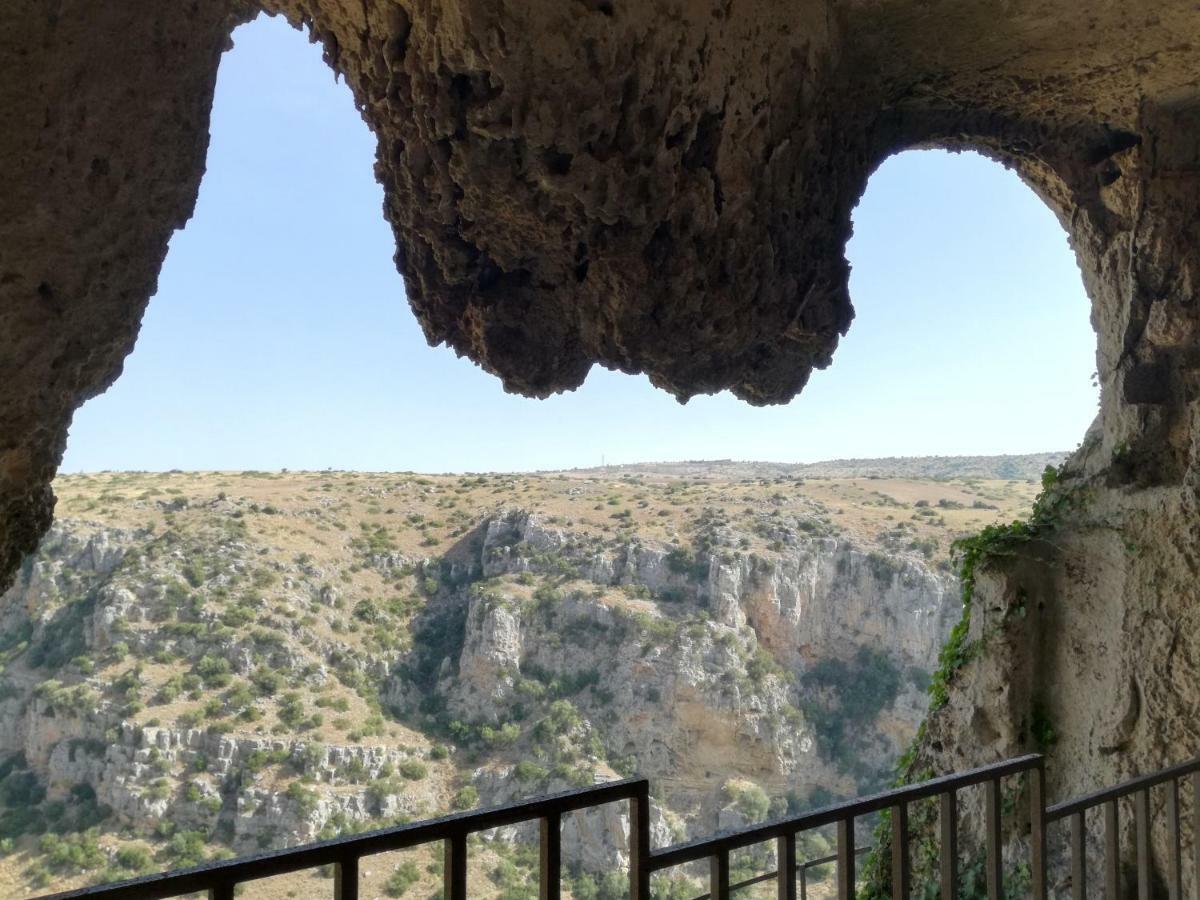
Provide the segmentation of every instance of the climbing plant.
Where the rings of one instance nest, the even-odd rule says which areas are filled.
[[[1042,474],[1042,488],[1027,519],[988,526],[976,534],[956,540],[952,545],[961,585],[962,615],[939,654],[939,666],[931,678],[929,716],[947,704],[949,689],[958,672],[981,652],[983,641],[968,640],[971,608],[979,573],[984,565],[1016,555],[1031,543],[1045,540],[1059,527],[1063,513],[1082,501],[1080,493],[1063,488],[1056,468],[1048,465]],[[859,900],[881,900],[890,895],[890,817],[885,811],[876,829],[873,849],[864,863],[865,883],[858,893]],[[939,849],[935,840],[936,816],[930,804],[917,804],[910,813],[914,872],[936,872]],[[919,728],[913,742],[897,762],[895,782],[896,787],[930,779],[936,773],[918,766],[918,752],[924,742],[927,720]],[[963,900],[986,896],[982,860],[973,857],[961,871],[959,897]],[[1049,749],[1057,738],[1044,710],[1035,710],[1034,739],[1041,750]],[[1021,897],[1028,884],[1028,872],[1018,872],[1006,884],[1006,897]],[[937,897],[936,885],[930,880],[917,895],[923,897]],[[1023,603],[1016,610],[1024,612]]]

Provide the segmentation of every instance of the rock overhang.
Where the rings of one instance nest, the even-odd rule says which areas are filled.
[[[973,147],[1015,167],[1068,227],[1094,304],[1110,433],[1140,429],[1157,442],[1184,447],[1172,405],[1188,394],[1190,318],[1160,299],[1191,283],[1192,261],[1170,231],[1188,216],[1186,174],[1195,161],[1196,49],[1200,11],[1178,0],[1081,8],[1071,2],[983,4],[948,0],[800,0],[668,0],[635,4],[618,0],[366,0],[272,0],[177,7],[145,1],[47,11],[33,0],[20,0],[2,13],[0,98],[13,125],[0,141],[0,169],[11,188],[0,200],[0,514],[0,570],[9,573],[49,523],[52,479],[74,408],[112,383],[133,343],[170,236],[190,215],[203,167],[215,70],[234,26],[265,9],[306,27],[351,89],[378,141],[377,168],[410,302],[431,343],[443,343],[500,377],[508,390],[539,397],[580,385],[592,365],[639,373],[680,398],[726,389],[755,404],[785,402],[803,387],[813,369],[828,366],[853,317],[844,252],[852,212],[871,172],[887,155],[913,146]],[[1142,228],[1147,289],[1130,292],[1124,242]],[[1157,182],[1156,160],[1175,175]]]

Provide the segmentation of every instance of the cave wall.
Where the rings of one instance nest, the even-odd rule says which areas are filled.
[[[1160,102],[1145,100],[1137,114],[1138,145],[1116,154],[1105,163],[1121,170],[1119,179],[1106,174],[1098,191],[1065,209],[1093,307],[1102,390],[1100,414],[1048,495],[1057,509],[1034,538],[985,558],[969,614],[972,659],[954,674],[947,705],[931,715],[909,772],[950,771],[1029,751],[1047,752],[1048,794],[1058,801],[1186,760],[1200,752],[1200,476],[1196,465],[1197,413],[1197,249],[1200,245],[1200,109],[1191,97],[1175,95]],[[1164,793],[1152,793],[1158,890],[1165,896],[1166,847]],[[1132,806],[1122,806],[1124,873],[1132,880],[1134,842]],[[1065,890],[1067,873],[1056,872],[1058,889]],[[1062,852],[1065,830],[1051,834]],[[966,812],[978,819],[978,797]]]
[[[875,166],[907,147],[975,148],[1014,168],[1057,214],[1070,235],[1092,303],[1103,408],[1062,483],[1082,500],[1063,515],[1053,544],[1026,547],[983,581],[973,615],[994,618],[1019,594],[1037,594],[1031,616],[1006,620],[955,684],[950,704],[931,721],[922,759],[945,770],[1028,747],[1030,707],[1049,684],[1062,757],[1088,761],[1052,779],[1054,793],[1159,764],[1197,747],[1196,520],[1196,258],[1200,161],[1200,94],[1196,82],[1200,9],[1180,0],[1123,3],[933,0],[310,0],[93,3],[14,0],[0,9],[0,184],[0,589],[49,524],[53,503],[50,487],[74,409],[113,382],[133,344],[171,234],[190,216],[203,170],[215,69],[234,26],[265,9],[307,29],[348,84],[378,141],[377,168],[409,300],[431,343],[443,343],[497,375],[508,390],[538,397],[579,386],[592,364],[641,373],[680,398],[727,388],[751,403],[785,402],[803,387],[812,369],[827,366],[853,317],[843,252],[853,208]]]

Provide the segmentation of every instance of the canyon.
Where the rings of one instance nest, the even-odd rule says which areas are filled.
[[[888,461],[843,463],[836,475],[766,464],[679,464],[529,475],[434,476],[335,472],[102,473],[59,478],[60,517],[0,602],[0,799],[7,807],[0,865],[0,891],[11,895],[126,877],[136,872],[275,847],[640,773],[654,785],[653,841],[661,845],[880,787],[917,731],[941,648],[962,614],[960,586],[949,559],[951,540],[1028,509],[1045,456],[1007,460],[1007,481],[986,465],[960,464],[954,475],[888,477]],[[574,896],[586,897],[624,864],[626,815],[608,808],[570,817],[563,831]],[[479,896],[517,896],[533,834],[512,827],[489,835],[478,853]],[[368,896],[399,895],[435,878],[434,854],[380,864],[368,878]],[[276,887],[279,897],[317,872]]]

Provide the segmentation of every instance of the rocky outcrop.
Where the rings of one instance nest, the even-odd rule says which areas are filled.
[[[65,796],[78,784],[91,786],[98,801],[115,815],[115,824],[149,836],[162,821],[184,830],[199,829],[211,834],[222,823],[235,850],[259,849],[268,838],[271,845],[291,845],[315,840],[329,822],[373,824],[429,812],[427,792],[385,778],[403,763],[424,758],[423,754],[386,746],[339,746],[304,740],[238,737],[210,733],[198,728],[136,727],[124,721],[109,729],[102,720],[64,720],[46,714],[45,707],[34,704],[26,712],[19,743],[5,745],[5,751],[21,753],[43,777],[51,796]],[[270,786],[255,770],[255,758],[285,763],[314,787],[296,795]]]
[[[819,648],[815,656],[850,655],[866,640],[879,642],[906,664],[932,669],[944,640],[959,616],[957,577],[935,571],[917,558],[864,548],[845,538],[809,537],[804,529],[771,523],[774,530],[766,533],[784,549],[766,554],[737,551],[740,535],[726,531],[719,539],[723,548],[692,558],[684,548],[634,542],[618,547],[595,546],[525,510],[507,510],[488,520],[483,532],[481,570],[484,578],[547,569],[547,556],[565,556],[582,578],[599,585],[634,585],[644,587],[653,597],[672,591],[693,597],[707,608],[716,622],[735,628],[751,623],[758,639],[792,663],[803,664],[804,648]]]
[[[630,842],[628,804],[620,803],[583,809],[563,818],[561,838],[564,857],[574,861],[586,871],[600,873],[627,868]],[[481,768],[475,772],[472,782],[487,805],[517,802],[527,793],[511,767]],[[481,833],[484,839],[533,844],[539,840],[537,821],[505,826]],[[665,846],[671,844],[675,836],[660,805],[652,800],[650,807],[650,830],[651,846]],[[566,782],[550,780],[543,785],[548,794],[576,787]]]
[[[953,674],[946,704],[929,716],[910,771],[952,771],[1030,751],[1046,752],[1050,801],[1067,799],[1190,758],[1200,746],[1200,730],[1193,715],[1194,687],[1200,674],[1200,630],[1195,601],[1195,566],[1189,546],[1197,521],[1190,475],[1183,486],[1141,489],[1110,482],[1112,471],[1097,466],[1098,441],[1088,444],[1047,495],[1051,511],[1029,537],[995,542],[995,552],[982,558],[970,612],[966,660]],[[1133,813],[1125,808],[1122,819],[1126,874],[1132,880]],[[1155,829],[1154,860],[1158,874],[1167,871],[1166,830]],[[1152,815],[1164,823],[1163,798],[1152,793]],[[1056,872],[1058,889],[1069,890],[1069,871]],[[977,808],[963,811],[969,821],[980,822]]]
[[[711,538],[715,545],[703,552],[640,540],[614,544],[595,541],[527,510],[509,509],[487,519],[478,532],[478,580],[462,593],[464,631],[455,656],[442,660],[436,686],[394,679],[387,697],[396,708],[415,708],[431,688],[453,719],[497,729],[519,717],[540,684],[577,685],[572,700],[583,716],[584,735],[596,732],[609,759],[631,759],[637,770],[664,785],[666,802],[701,833],[718,825],[724,780],[736,774],[769,784],[777,795],[806,795],[817,786],[846,794],[877,782],[911,738],[927,704],[922,688],[902,677],[870,721],[856,723],[856,749],[824,745],[829,735],[815,730],[802,710],[827,695],[827,684],[806,677],[826,663],[853,659],[864,646],[876,647],[891,672],[928,674],[959,612],[957,581],[909,557],[864,550],[847,539],[812,536],[772,518],[780,550],[762,554],[736,549],[744,535],[725,529]],[[548,591],[534,578],[557,575],[558,588]]]

